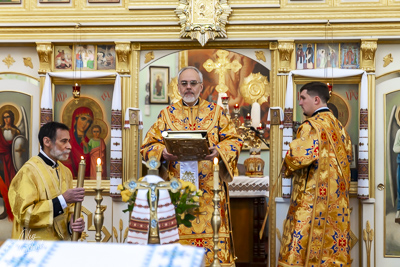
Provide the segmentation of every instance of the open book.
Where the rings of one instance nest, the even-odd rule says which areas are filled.
[[[207,131],[167,131],[162,133],[163,135],[167,151],[172,154],[178,156],[178,161],[186,161],[203,160],[206,155],[210,154],[208,147],[207,135]]]

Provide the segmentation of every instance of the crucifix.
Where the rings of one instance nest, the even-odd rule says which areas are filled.
[[[129,182],[129,188],[134,192],[141,189],[144,190],[150,190],[149,206],[150,208],[150,231],[148,243],[151,244],[160,244],[158,223],[157,210],[158,202],[157,191],[162,189],[165,190],[169,190],[174,193],[180,190],[181,184],[175,177],[169,181],[154,183],[150,183],[143,181],[137,182],[133,180]]]
[[[214,62],[210,59],[207,60],[203,65],[207,72],[210,72],[214,70],[219,76],[219,80],[216,89],[218,93],[224,93],[228,91],[228,88],[225,83],[225,74],[228,70],[232,70],[235,73],[241,69],[242,67],[238,60],[233,60],[231,63],[227,58],[230,52],[223,50],[219,50],[218,49],[217,54],[218,59]]]

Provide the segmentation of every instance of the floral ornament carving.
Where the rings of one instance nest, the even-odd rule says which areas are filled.
[[[266,62],[266,58],[264,52],[265,51],[255,51],[255,55],[257,59],[257,60],[261,60],[265,62]]]
[[[393,58],[391,53],[390,53],[384,57],[383,60],[384,62],[383,67],[389,66],[388,65],[393,62]]]
[[[39,74],[44,74],[50,71],[51,69],[51,56],[53,52],[52,45],[51,43],[36,43],[37,45],[36,49],[39,57],[39,71],[38,69]]]
[[[278,47],[280,62],[280,66],[278,70],[278,71],[283,72],[289,72],[291,69],[290,62],[291,64],[291,55],[294,49],[294,43],[292,42],[279,42]]]
[[[146,52],[145,59],[144,63],[148,63],[149,62],[155,58],[153,51],[151,51],[147,53]]]
[[[25,66],[27,67],[31,67],[29,68],[33,69],[33,64],[31,60],[31,57],[23,57],[23,61]]]
[[[270,94],[270,85],[266,77],[258,73],[256,74],[252,73],[247,77],[245,78],[243,83],[240,87],[240,92],[243,97],[247,103],[252,104],[257,101],[260,105],[263,103],[268,101],[268,98]]]
[[[360,63],[361,68],[367,71],[367,72],[371,72],[375,71],[375,52],[377,48],[377,40],[375,39],[369,39],[367,40],[363,40],[362,39],[360,49],[361,47],[361,56],[362,54],[361,61],[361,65]]]
[[[210,39],[214,40],[216,37],[227,38],[225,26],[228,20],[228,17],[232,11],[231,7],[228,5],[227,0],[181,0],[175,12],[179,18],[181,27],[180,36],[181,38],[190,37],[192,40],[196,38],[203,47]]]
[[[16,62],[15,61],[11,55],[9,54],[6,58],[2,60],[7,66],[9,69],[11,65],[14,65],[12,64]]]

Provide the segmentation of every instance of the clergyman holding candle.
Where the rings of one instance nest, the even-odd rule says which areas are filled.
[[[72,174],[70,170],[60,162],[68,159],[71,149],[69,132],[69,128],[64,124],[56,122],[49,122],[42,126],[39,132],[39,142],[41,147],[39,155],[33,157],[23,165],[12,181],[9,191],[9,196],[10,204],[14,217],[12,235],[13,239],[57,240],[71,240],[71,236],[72,232],[82,233],[85,226],[83,219],[79,218],[74,222],[70,208],[74,203],[83,201],[85,192],[84,188],[72,188]]]

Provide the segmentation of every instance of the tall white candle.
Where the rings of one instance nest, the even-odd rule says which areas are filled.
[[[260,104],[258,102],[254,102],[252,105],[251,114],[252,121],[252,125],[255,129],[256,128],[258,127],[260,123],[261,109]]]
[[[101,160],[100,158],[97,159],[96,174],[96,188],[99,189],[101,188],[102,173],[102,169]]]
[[[220,189],[219,188],[219,170],[218,159],[216,156],[214,159],[214,181],[213,179],[214,185],[214,190]]]

